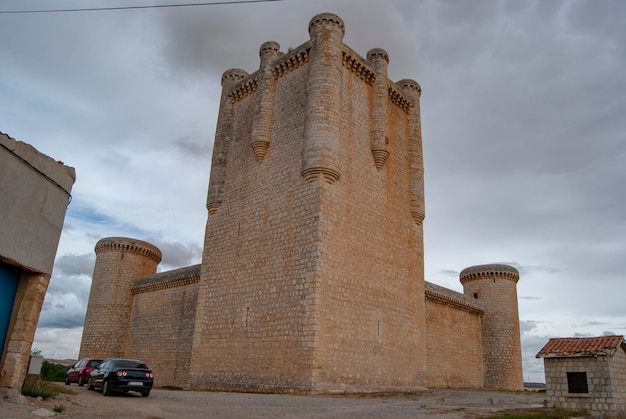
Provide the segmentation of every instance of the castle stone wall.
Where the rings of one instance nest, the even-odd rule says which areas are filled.
[[[200,264],[189,267],[162,273],[136,280],[132,289],[133,298],[128,347],[126,353],[127,357],[143,360],[155,373],[155,386],[170,386],[183,387],[188,380],[197,300],[197,290],[200,277]]]
[[[265,43],[261,48],[261,70],[250,75],[240,70],[228,70],[223,77],[223,94],[215,143],[214,164],[218,161],[220,171],[211,177],[207,202],[208,215],[190,381],[190,387],[260,391],[346,391],[423,386],[426,360],[424,326],[423,249],[421,219],[416,223],[411,205],[411,148],[421,147],[421,135],[412,114],[420,97],[406,99],[401,88],[388,81],[383,68],[382,86],[373,93],[374,68],[342,43],[343,23],[336,15],[322,14],[310,20],[311,40],[284,55],[276,52],[277,43]],[[267,59],[272,59],[274,81],[267,83]],[[373,143],[370,121],[375,113],[378,122]]]
[[[483,305],[479,300],[469,301],[461,294],[427,282],[426,287],[426,315],[427,371],[426,383],[429,388],[483,388],[483,378],[481,324],[483,311]]]
[[[151,244],[140,240],[118,237],[101,239],[95,246],[96,260],[84,326],[79,357],[105,358],[110,357],[125,357],[126,355],[132,304],[131,290],[134,279],[154,274],[161,259],[161,251]]]
[[[360,76],[345,70],[342,74],[341,119],[342,146],[339,157],[342,178],[331,186],[320,184],[322,221],[321,226],[320,254],[322,262],[318,273],[320,306],[316,358],[316,380],[322,388],[341,382],[346,388],[377,389],[391,387],[424,387],[425,353],[422,230],[411,217],[409,197],[409,161],[407,132],[408,116],[402,109],[391,105],[388,127],[387,148],[389,155],[382,169],[377,169],[371,153],[369,125],[360,122],[368,119],[370,87]]]
[[[314,326],[312,319],[314,304],[313,283],[308,275],[316,241],[316,225],[319,221],[318,202],[314,185],[304,183],[300,175],[303,134],[307,68],[303,66],[289,70],[278,79],[273,113],[281,116],[273,119],[271,144],[260,165],[250,145],[250,137],[256,92],[235,100],[226,108],[232,108],[232,123],[225,155],[226,165],[222,197],[218,210],[208,217],[203,257],[202,278],[199,291],[190,385],[196,388],[225,389],[240,389],[252,391],[307,391],[310,387],[313,362]],[[224,119],[226,110],[223,106],[219,116]],[[223,139],[216,136],[216,144]]]
[[[308,41],[284,54],[273,40],[260,45],[260,68],[250,74],[240,69],[227,70],[222,77],[222,88],[206,205],[208,215],[201,266],[148,277],[156,259],[146,243],[132,243],[144,252],[125,253],[127,239],[105,239],[117,248],[106,252],[99,243],[81,353],[141,357],[155,369],[158,385],[182,385],[191,389],[313,393],[399,391],[435,387],[490,387],[515,391],[522,388],[516,288],[517,270],[504,266],[473,267],[461,275],[465,296],[424,281],[423,221],[425,214],[419,83],[407,78],[394,83],[387,78],[388,54],[379,47],[369,50],[366,60],[343,43],[344,23],[338,16],[324,12],[310,20]]]
[[[519,279],[519,272],[514,268],[507,265],[495,264],[491,265],[480,265],[467,268],[460,273],[460,280],[463,285],[465,297],[483,300],[485,311],[482,317],[482,331],[484,380],[484,386],[488,388],[519,391],[524,389],[523,380],[520,333],[517,292],[516,285]]]

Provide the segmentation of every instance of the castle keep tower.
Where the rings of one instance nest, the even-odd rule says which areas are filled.
[[[523,380],[518,305],[516,286],[519,279],[519,272],[514,268],[507,265],[494,264],[492,265],[481,265],[465,268],[460,274],[460,281],[463,286],[465,296],[482,300],[484,304],[484,314],[482,320],[483,363],[484,373],[484,387],[497,389],[523,391]]]
[[[420,86],[412,79],[393,84],[387,77],[388,54],[382,49],[372,49],[365,60],[343,43],[344,23],[337,15],[326,13],[315,16],[309,23],[310,40],[284,54],[276,42],[265,42],[260,49],[260,68],[251,75],[240,69],[227,70],[222,77],[222,93],[207,200],[208,213],[189,382],[191,388],[261,391],[356,391],[423,387],[425,366],[423,247],[424,194],[419,108]]]
[[[259,69],[251,73],[235,68],[224,72],[206,204],[208,214],[201,264],[155,274],[162,253],[150,243],[126,238],[102,238],[94,248],[97,256],[80,352],[81,356],[138,357],[152,367],[159,385],[228,391],[316,393],[402,391],[431,387],[523,390],[516,284],[520,276],[514,268],[504,265],[473,266],[460,272],[464,294],[424,281],[423,222],[425,214],[419,83],[407,78],[394,83],[388,79],[389,54],[379,47],[368,51],[365,59],[344,44],[345,23],[335,14],[322,13],[309,22],[309,40],[284,54],[276,41],[261,44]]]
[[[131,288],[134,279],[156,273],[157,266],[161,259],[161,250],[149,243],[139,240],[117,237],[101,239],[95,246],[96,260],[80,349],[79,357],[121,357],[130,356],[125,352],[129,333],[127,329],[130,323],[132,301]]]

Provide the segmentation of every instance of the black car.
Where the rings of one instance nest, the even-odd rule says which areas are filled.
[[[126,392],[131,391],[139,392],[144,397],[148,397],[152,388],[154,375],[147,365],[141,361],[132,359],[108,358],[101,363],[98,367],[91,372],[88,383],[88,389],[93,390],[100,387],[104,396],[109,396],[118,391]]]

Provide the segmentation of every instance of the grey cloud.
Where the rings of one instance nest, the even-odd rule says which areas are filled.
[[[521,337],[524,378],[525,381],[545,382],[545,378],[543,364],[543,360],[535,358],[535,356],[539,351],[549,340],[550,336],[536,335],[524,333]]]
[[[95,262],[95,253],[88,253],[79,255],[69,254],[64,255],[56,259],[54,266],[55,270],[60,270],[64,275],[71,276],[81,275],[92,276]]]
[[[560,270],[556,268],[548,266],[540,266],[526,265],[522,265],[516,262],[500,262],[512,266],[516,268],[520,274],[520,276],[535,274],[553,274],[559,272]]]
[[[453,277],[457,277],[459,276],[459,272],[454,270],[447,270],[445,269],[440,271],[441,274],[447,276]]]
[[[152,243],[160,249],[162,253],[162,263],[164,269],[171,269],[188,266],[195,264],[200,262],[202,255],[202,249],[197,243],[184,243],[177,241],[168,241],[152,238],[148,238],[148,242]]]
[[[524,334],[533,330],[537,328],[538,324],[542,323],[542,322],[530,320],[524,321],[526,320],[521,320],[520,323],[520,330],[522,334]]]
[[[184,153],[197,158],[205,159],[204,162],[211,158],[213,148],[212,146],[212,142],[205,141],[203,137],[197,133],[177,138],[174,142],[178,148],[184,152]]]

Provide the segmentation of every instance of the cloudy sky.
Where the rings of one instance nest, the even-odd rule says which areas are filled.
[[[421,83],[427,214],[425,225],[426,280],[461,291],[458,274],[466,266],[488,263],[510,263],[522,274],[518,286],[525,380],[543,381],[543,366],[533,356],[550,337],[626,334],[626,313],[623,302],[626,282],[626,1],[571,1],[479,0],[475,1],[363,0],[287,0],[261,3],[70,13],[0,14],[0,130],[77,169],[77,177],[58,250],[53,274],[33,345],[51,358],[77,357],[94,261],[93,245],[102,237],[125,236],[151,241],[164,252],[160,271],[200,262],[206,212],[205,203],[222,72],[235,66],[251,73],[259,67],[258,48],[265,41],[276,40],[284,51],[308,40],[308,21],[320,11],[341,15],[347,28],[344,42],[364,57],[370,48],[383,47],[390,55],[390,79],[412,78]],[[0,11],[38,9],[175,4],[177,0],[0,0]]]

